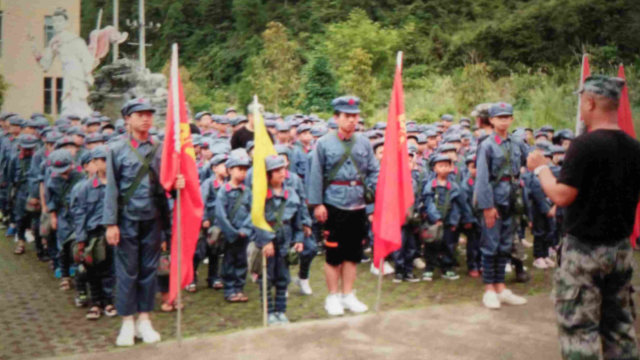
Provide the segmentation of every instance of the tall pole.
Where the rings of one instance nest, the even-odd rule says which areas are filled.
[[[113,0],[113,25],[116,31],[119,31],[119,0]],[[118,42],[114,42],[113,45],[113,62],[114,62],[118,59],[119,55],[119,46]]]
[[[146,68],[146,61],[145,46],[146,42],[145,35],[145,26],[146,28],[145,19],[145,0],[139,0],[139,61],[143,69]]]
[[[181,272],[182,260],[181,206],[181,190],[178,188],[176,202],[176,216],[175,218],[177,222],[176,226],[177,236],[177,266],[178,272],[176,281],[178,282],[177,289],[177,309],[176,332],[179,346],[181,346],[182,336],[181,332],[182,304],[181,294],[182,286],[182,276]],[[179,131],[173,135],[180,138],[180,110],[178,84],[178,45],[173,43],[172,52],[171,75],[171,88],[173,100],[173,113],[175,130]],[[180,169],[180,156],[177,156],[178,162],[177,168]],[[176,147],[176,151],[180,151],[180,148]],[[179,169],[178,174],[181,174]]]

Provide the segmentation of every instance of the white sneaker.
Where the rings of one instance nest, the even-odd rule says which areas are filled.
[[[379,271],[374,265],[372,261],[370,268],[370,272],[375,276],[379,276]]]
[[[341,294],[329,294],[325,300],[325,309],[330,316],[339,316],[344,314],[344,308],[341,301]]]
[[[344,308],[352,312],[357,313],[362,313],[367,311],[368,309],[367,305],[359,301],[353,292],[342,296],[342,304]]]
[[[421,270],[425,269],[426,265],[423,259],[419,258],[415,258],[413,261],[413,266],[417,269]]]
[[[160,341],[161,337],[159,333],[153,329],[152,325],[150,320],[137,320],[136,323],[136,337],[141,338],[144,343],[155,343]]]
[[[526,248],[532,248],[533,246],[534,245],[527,240],[526,239],[522,239],[521,241],[523,246]]]
[[[34,236],[32,231],[29,230],[25,232],[25,239],[27,243],[33,243],[35,240]]]
[[[388,275],[396,273],[394,269],[389,262],[385,261],[383,264],[383,275]]]
[[[512,293],[512,291],[508,289],[504,289],[497,297],[500,302],[503,303],[510,305],[523,305],[527,303],[527,301],[524,297],[518,296]]]
[[[512,271],[512,267],[511,263],[507,263],[505,267],[505,272],[507,273],[511,273]]]
[[[550,258],[548,257],[543,259],[545,261],[548,268],[554,268],[556,267],[556,263]]]
[[[123,321],[120,331],[116,340],[116,346],[133,346],[135,342],[134,336],[135,332],[135,327],[133,319],[128,321]]]
[[[297,279],[296,283],[300,288],[302,294],[305,295],[312,295],[312,290],[310,286],[309,281],[308,279]]]
[[[546,262],[544,258],[538,258],[533,262],[533,266],[538,269],[542,269],[543,270],[548,268],[547,262]]]
[[[491,309],[499,309],[500,307],[500,300],[498,299],[498,295],[493,291],[486,291],[483,296],[483,304],[486,308]]]

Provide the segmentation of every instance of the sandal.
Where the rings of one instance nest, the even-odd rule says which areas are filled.
[[[227,297],[225,297],[225,300],[230,303],[236,303],[241,302],[240,294],[236,293],[237,294],[233,294]]]
[[[163,302],[161,305],[161,311],[167,313],[176,311],[179,307],[181,310],[184,309],[184,304],[181,304],[180,307],[174,305],[169,303]]]
[[[237,294],[237,295],[239,302],[248,302],[249,298],[243,293],[241,292]]]
[[[117,315],[117,311],[114,305],[110,304],[104,308],[104,315],[108,317],[114,317]]]
[[[194,293],[197,292],[197,288],[196,284],[192,283],[193,284],[189,284],[186,288],[186,291],[190,293]]]
[[[92,306],[88,311],[85,317],[88,320],[98,320],[101,316],[101,311],[99,307],[97,306]]]
[[[14,250],[14,254],[17,255],[21,255],[25,253],[25,245],[19,243]]]
[[[71,282],[69,278],[63,278],[60,283],[59,285],[59,289],[62,291],[69,291],[71,288]]]
[[[224,288],[224,287],[223,283],[219,281],[215,281],[212,286],[214,290],[220,290]]]

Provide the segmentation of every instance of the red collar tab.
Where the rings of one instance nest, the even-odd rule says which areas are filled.
[[[78,165],[76,168],[76,169],[78,172],[82,172],[83,170],[82,166]]]
[[[499,145],[501,145],[502,141],[502,140],[499,135],[496,134],[494,138],[495,142]]]
[[[132,135],[130,138],[131,144],[134,149],[137,149],[140,145],[140,144]],[[153,145],[153,139],[151,135],[148,135],[147,141],[151,144]]]
[[[272,197],[276,196],[273,192],[271,188],[268,188],[267,193],[267,199],[271,199]],[[284,192],[283,196],[285,200],[288,199],[289,195],[289,191],[288,190],[284,190]]]
[[[432,187],[435,188],[439,185],[438,184],[437,179],[434,179],[432,182]],[[450,182],[448,181],[447,180],[446,186],[447,190],[451,190],[451,186],[452,187]]]
[[[471,186],[475,185],[474,184],[474,179],[470,177],[468,180],[468,184]]]
[[[225,189],[228,193],[229,192],[234,189],[239,189],[243,191],[245,190],[245,186],[246,185],[242,184],[236,188],[232,188],[230,181],[225,184]]]
[[[219,179],[215,179],[213,183],[213,187],[215,188],[219,188],[221,184],[220,183],[218,180]]]
[[[96,176],[93,180],[93,188],[97,188],[99,185],[99,181],[97,177]]]

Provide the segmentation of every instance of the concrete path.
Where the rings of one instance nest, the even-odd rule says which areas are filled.
[[[379,359],[436,359],[440,360],[457,359],[481,360],[512,359],[559,359],[559,349],[552,302],[547,294],[529,298],[529,304],[521,307],[505,307],[497,311],[490,311],[482,307],[480,303],[434,306],[413,310],[383,312],[379,315],[373,314],[292,324],[288,326],[265,329],[254,329],[234,333],[185,339],[180,347],[174,340],[150,346],[137,345],[133,348],[102,353],[84,354],[64,358],[89,360],[116,359],[150,359],[159,360],[240,359],[315,360],[358,359],[374,360]]]

